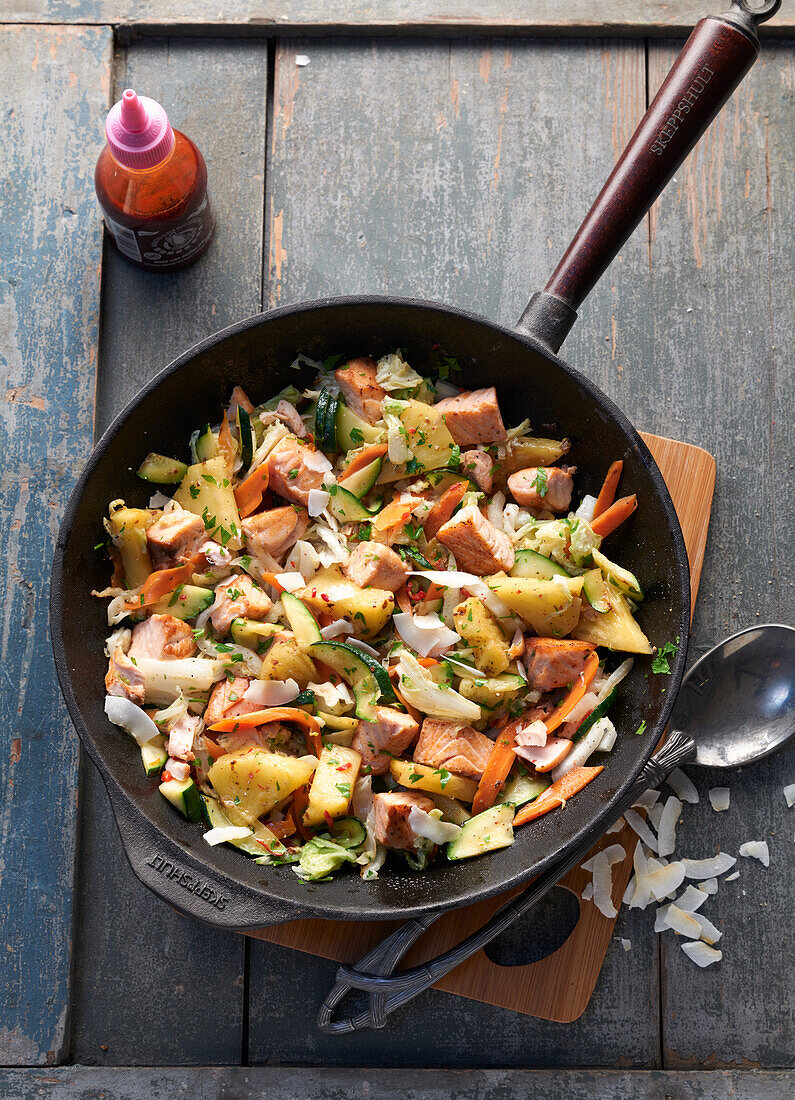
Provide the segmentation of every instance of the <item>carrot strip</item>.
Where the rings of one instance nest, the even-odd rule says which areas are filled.
[[[388,448],[388,444],[373,444],[364,448],[356,454],[347,467],[342,471],[337,480],[339,484],[343,485],[345,480],[353,474],[363,469],[379,458],[383,458],[387,454]]]
[[[236,453],[236,447],[235,442],[232,436],[227,416],[224,414],[219,434],[219,448],[225,459],[228,472],[231,474]]]
[[[548,734],[558,727],[573,708],[583,697],[594,678],[599,666],[599,657],[595,650],[589,654],[583,670],[568,693],[555,710],[544,720]]]
[[[270,572],[263,571],[262,576],[266,582],[276,589],[276,590],[281,593],[287,591],[278,580],[276,575]]]
[[[395,600],[401,612],[411,614],[412,612],[412,608],[405,585],[404,585],[394,593]]]
[[[143,585],[140,594],[125,602],[125,609],[129,611],[139,610],[157,603],[167,595],[174,591],[179,585],[189,582],[194,572],[195,563],[191,561],[180,566],[156,571],[149,575]]]
[[[609,535],[634,512],[637,507],[637,496],[634,494],[621,498],[613,504],[595,520],[591,523],[591,527],[594,532],[602,537]]]
[[[265,821],[265,827],[279,839],[283,839],[292,835],[296,832],[297,827],[295,822],[291,817],[287,817],[280,821]]]
[[[603,770],[603,766],[596,767],[581,767],[575,768],[555,782],[534,801],[521,808],[516,815],[513,823],[515,827],[522,825],[562,805],[577,793],[592,780]]]
[[[425,537],[429,540],[435,536],[442,525],[447,522],[467,491],[467,483],[462,481],[450,486],[432,508],[423,526]]]
[[[234,417],[237,406],[242,407],[246,412],[250,414],[254,411],[254,407],[243,389],[239,385],[235,385],[232,392],[230,400],[230,415]]]
[[[614,502],[617,489],[623,470],[623,460],[616,460],[610,466],[596,501],[593,517],[595,519],[604,513]]]
[[[309,788],[307,784],[296,790],[293,795],[292,803],[290,812],[299,834],[306,841],[311,840],[314,835],[314,831],[306,827],[303,822],[303,815],[308,803]]]
[[[413,497],[403,501],[392,501],[378,513],[373,522],[374,528],[380,532],[396,526],[402,525],[409,517],[422,498],[418,497]]]
[[[263,494],[269,485],[269,468],[267,463],[263,463],[235,488],[234,493],[239,512],[241,518],[245,518],[253,513],[261,505]]]
[[[488,760],[478,787],[472,807],[472,814],[475,815],[492,806],[504,784],[516,759],[514,751],[516,734],[522,728],[522,718],[512,721],[498,734]]]
[[[319,734],[321,727],[315,718],[299,708],[291,707],[273,707],[252,712],[248,714],[222,719],[209,727],[212,732],[232,732],[242,729],[251,729],[264,724],[274,722],[295,722],[307,730]]]

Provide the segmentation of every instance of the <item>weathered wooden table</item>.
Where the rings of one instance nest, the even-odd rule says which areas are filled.
[[[654,937],[648,913],[622,912],[616,932],[632,941],[632,951],[611,950],[587,1013],[573,1025],[555,1025],[432,991],[379,1032],[331,1040],[313,1022],[336,964],[193,924],[154,899],[128,871],[102,784],[80,753],[54,678],[47,625],[48,563],[64,502],[96,436],[141,384],[187,346],[230,322],[277,304],[336,292],[389,292],[441,299],[510,323],[545,278],[664,75],[685,29],[713,6],[704,0],[537,0],[358,2],[354,0],[200,0],[188,6],[167,0],[0,0],[0,356],[5,372],[1,430],[3,575],[0,857],[0,1062],[10,1067],[63,1067],[0,1070],[2,1096],[238,1096],[550,1096],[784,1096],[793,1059],[791,828],[781,786],[793,780],[792,756],[774,759],[731,778],[732,811],[716,818],[704,796],[682,826],[689,850],[735,849],[745,839],[768,839],[772,868],[744,862],[740,887],[720,907],[725,956],[720,966],[698,973],[673,941]],[[644,429],[700,444],[718,458],[718,485],[691,656],[744,625],[792,617],[792,374],[791,187],[793,6],[766,28],[762,59],[589,301],[565,352]],[[136,271],[104,243],[91,183],[106,109],[128,84],[161,101],[206,154],[219,225],[217,240],[201,263],[181,275],[152,277]],[[696,780],[703,795],[718,779],[706,774]]]

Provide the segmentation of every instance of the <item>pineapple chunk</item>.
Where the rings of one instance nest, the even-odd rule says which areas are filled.
[[[307,826],[316,826],[324,823],[327,814],[334,819],[347,814],[362,758],[360,753],[353,749],[342,745],[336,745],[332,748],[324,747],[320,756],[309,793],[308,803],[303,819]]]
[[[260,748],[252,747],[226,754],[215,761],[209,771],[209,778],[223,805],[241,814],[252,821],[268,813],[297,789],[307,783],[315,770],[318,760],[313,756],[293,757],[272,753]]]
[[[581,618],[572,633],[572,637],[617,651],[642,654],[651,654],[653,649],[648,639],[634,618],[626,598],[612,584],[608,583],[610,610],[593,618]]]
[[[434,470],[449,465],[456,444],[444,421],[443,414],[434,407],[415,400],[409,400],[400,413],[400,420],[406,430],[408,447],[419,466],[418,472]],[[405,466],[396,466],[387,460],[383,464],[378,480],[379,484],[396,481],[406,477]]]
[[[313,661],[304,648],[302,648],[293,635],[284,632],[277,635],[263,659],[259,675],[261,680],[278,680],[282,681],[293,678],[303,690],[310,681],[318,681],[318,673]]]
[[[436,769],[417,763],[398,760],[392,760],[389,765],[392,776],[401,786],[415,790],[424,790],[432,793],[448,795],[448,797],[471,803],[474,799],[478,784],[472,780],[451,774],[444,769]]]
[[[119,550],[128,587],[135,588],[141,586],[152,571],[152,565],[148,551],[146,532],[156,519],[149,510],[121,507],[111,512],[105,524],[113,544]]]
[[[295,595],[315,613],[328,612],[351,623],[355,629],[357,638],[365,639],[375,637],[390,619],[394,609],[394,595],[391,591],[372,588],[359,589],[342,574],[337,566],[318,571],[307,588],[298,590]]]
[[[473,648],[474,663],[480,671],[490,676],[498,675],[506,670],[509,664],[509,644],[496,618],[488,608],[478,599],[470,597],[456,607],[453,614],[456,632]]]
[[[489,586],[502,601],[531,625],[536,634],[543,636],[563,636],[571,631],[578,623],[580,607],[579,597],[582,587],[583,577],[561,578],[561,583],[533,578],[507,577],[502,574],[488,579]]]
[[[187,472],[173,498],[184,508],[202,517],[209,537],[232,550],[240,549],[243,544],[238,508],[227,471],[225,458],[220,455],[205,461],[189,466]]]
[[[570,448],[569,440],[556,440],[545,438],[520,437],[513,440],[507,445],[505,458],[495,461],[495,477],[498,482],[505,480],[511,473],[532,467],[543,467],[551,465],[559,460]]]

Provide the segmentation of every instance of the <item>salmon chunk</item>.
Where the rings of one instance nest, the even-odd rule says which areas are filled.
[[[110,695],[123,697],[139,705],[143,705],[145,696],[145,678],[143,674],[124,653],[122,649],[117,647],[113,652],[110,659],[108,671],[105,677],[106,692]]]
[[[419,732],[419,724],[409,715],[385,706],[376,706],[376,720],[360,721],[353,738],[352,747],[362,755],[364,765],[369,765],[371,774],[379,775],[388,772],[391,759],[400,755],[411,743]]]
[[[250,578],[245,576],[237,576],[231,578],[216,588],[216,594],[210,618],[214,629],[219,634],[225,634],[229,631],[232,621],[238,617],[262,620],[272,606],[272,602],[265,592]]]
[[[508,479],[508,487],[518,504],[538,510],[547,509],[557,513],[567,511],[570,505],[573,487],[573,477],[577,467],[533,467],[511,474]]]
[[[167,750],[170,757],[191,763],[195,759],[194,742],[202,727],[202,719],[196,716],[187,715],[173,722],[169,730]]]
[[[485,451],[478,449],[472,449],[465,452],[461,457],[460,472],[473,481],[485,493],[490,493],[493,487],[493,474],[494,460]]]
[[[326,474],[331,467],[323,455],[300,442],[293,434],[282,439],[273,449],[267,459],[269,475],[269,487],[280,496],[307,507],[310,489],[321,489]]]
[[[194,656],[197,650],[191,627],[185,622],[170,615],[154,614],[134,627],[132,633],[132,641],[129,653],[130,659],[151,658],[159,660],[180,659]]]
[[[463,445],[506,441],[507,435],[500,412],[495,387],[490,387],[459,394],[436,403],[435,409],[442,413],[447,427],[456,443]]]
[[[426,718],[423,723],[419,738],[414,749],[413,761],[435,768],[444,768],[459,775],[480,779],[493,749],[493,742],[485,735],[468,726],[445,720]]]
[[[401,791],[393,791],[386,793],[376,793],[373,799],[374,821],[374,831],[376,840],[387,848],[410,851],[415,849],[417,837],[409,824],[409,816],[413,807],[429,813],[434,807],[434,802],[427,796],[411,792]]]
[[[482,515],[476,505],[470,505],[457,513],[438,530],[437,537],[440,542],[453,552],[459,569],[482,576],[512,569],[515,559],[514,550],[509,538]]]
[[[539,637],[528,639],[525,655],[525,664],[530,685],[533,689],[544,692],[567,686],[583,671],[587,660],[594,647],[591,643],[572,640],[565,640]]]
[[[205,526],[201,517],[187,510],[175,510],[165,514],[147,529],[146,536],[149,553],[155,570],[175,567],[190,560],[197,551],[200,544],[206,540]]]
[[[212,690],[207,707],[203,716],[205,723],[208,727],[225,718],[243,715],[262,709],[262,705],[252,703],[242,698],[251,681],[245,677],[235,676],[231,681],[226,679],[217,683]]]
[[[248,547],[256,555],[280,558],[305,532],[309,523],[308,514],[302,509],[292,505],[268,510],[241,521],[241,528]]]
[[[359,544],[343,566],[344,573],[360,588],[371,587],[394,592],[404,584],[409,572],[409,568],[394,550],[384,544],[373,542],[365,542]]]
[[[375,424],[381,417],[381,403],[387,393],[376,381],[377,366],[373,359],[365,357],[351,360],[342,368],[336,370],[334,374],[346,403],[351,410],[370,424]]]

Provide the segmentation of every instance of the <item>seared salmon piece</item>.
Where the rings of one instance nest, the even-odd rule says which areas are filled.
[[[466,445],[506,441],[507,435],[500,412],[495,387],[491,387],[463,393],[456,396],[447,398],[435,404],[435,409],[442,413],[448,429],[457,444]]]
[[[304,534],[309,524],[309,517],[304,509],[294,506],[285,506],[264,511],[241,521],[241,529],[248,546],[255,555],[269,555],[277,559]]]
[[[110,658],[108,671],[105,677],[106,692],[110,695],[123,697],[139,705],[143,705],[145,694],[145,678],[143,674],[124,653],[118,646],[113,652]]]
[[[525,666],[527,670],[529,683],[533,689],[544,692],[567,686],[583,671],[587,660],[594,647],[591,643],[573,640],[538,637],[528,639],[525,654]]]
[[[280,496],[307,507],[310,489],[320,489],[330,465],[322,454],[301,443],[293,434],[282,439],[273,449],[267,459],[269,475],[269,487]]]
[[[371,774],[378,775],[386,773],[389,769],[390,760],[405,751],[418,734],[420,725],[409,715],[385,706],[376,706],[376,720],[360,721],[353,738],[352,747],[362,755],[363,765],[369,765]]]
[[[155,570],[175,567],[190,560],[207,537],[203,520],[198,515],[186,510],[175,510],[165,514],[147,529],[146,536],[149,553]]]
[[[130,659],[149,658],[164,660],[187,658],[195,655],[197,648],[191,627],[185,622],[170,615],[154,614],[135,626],[132,631],[132,641],[129,653]]]
[[[555,512],[566,512],[570,505],[573,487],[573,477],[577,467],[532,467],[511,474],[508,479],[508,488],[519,505],[539,510],[546,509]]]
[[[262,705],[251,703],[243,698],[244,694],[251,682],[249,678],[238,676],[234,676],[231,681],[226,679],[215,684],[212,690],[207,707],[203,716],[205,724],[209,727],[225,718],[248,714],[262,709]]]
[[[246,748],[264,748],[271,750],[276,746],[284,745],[296,732],[285,725],[277,722],[272,722],[253,729],[240,730],[218,735],[217,742],[228,754]]]
[[[334,374],[346,403],[351,410],[370,424],[375,424],[381,417],[381,403],[387,393],[376,381],[377,366],[374,360],[366,357],[350,360],[345,366],[336,370]]]
[[[509,538],[482,515],[476,505],[470,505],[457,513],[438,530],[436,538],[454,553],[458,569],[482,576],[510,570],[515,562],[514,550]]]
[[[480,779],[493,749],[493,742],[485,735],[466,725],[445,720],[425,718],[413,755],[413,761],[438,769],[443,767],[458,775]]]
[[[386,793],[376,793],[373,799],[374,821],[374,831],[376,840],[387,848],[410,851],[415,849],[417,837],[409,824],[409,816],[413,807],[429,813],[436,806],[430,797],[412,792],[397,790]]]
[[[386,545],[372,541],[359,544],[343,566],[343,572],[360,588],[371,587],[394,592],[404,584],[409,572],[409,568],[396,552]]]
[[[233,620],[238,617],[262,620],[272,606],[272,602],[265,592],[250,578],[245,576],[236,576],[217,586],[215,600],[210,617],[215,631],[219,634],[227,634]]]
[[[187,715],[173,722],[169,730],[167,750],[170,757],[188,762],[195,760],[194,742],[202,727],[202,719],[196,716]]]
[[[479,449],[470,449],[461,455],[460,472],[473,481],[485,493],[491,493],[494,480],[493,475],[494,461],[488,453]]]

